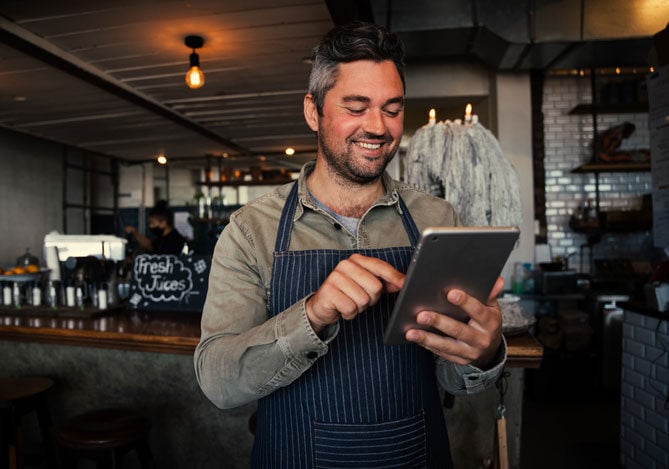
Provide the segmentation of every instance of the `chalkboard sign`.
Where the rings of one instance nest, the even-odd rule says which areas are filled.
[[[139,310],[173,310],[197,312],[201,312],[207,292],[210,263],[211,259],[207,256],[185,256],[141,254],[135,257],[130,288],[129,304]]]

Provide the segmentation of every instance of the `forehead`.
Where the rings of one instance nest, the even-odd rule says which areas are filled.
[[[403,84],[394,63],[390,60],[379,62],[366,60],[339,64],[337,78],[334,86],[329,93],[338,98],[349,95],[357,95],[385,100],[403,96]]]

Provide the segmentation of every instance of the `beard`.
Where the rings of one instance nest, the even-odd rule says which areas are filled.
[[[348,138],[343,145],[335,146],[326,129],[321,127],[318,132],[318,143],[319,149],[333,176],[343,181],[359,185],[367,184],[376,181],[381,176],[396,153],[397,147],[391,149],[392,138],[388,135],[382,136],[384,152],[375,164],[364,164],[366,160],[364,156],[355,154],[356,148],[354,139],[379,139],[378,135],[363,134]]]

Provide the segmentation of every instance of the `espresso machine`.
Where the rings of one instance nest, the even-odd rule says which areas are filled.
[[[52,306],[80,307],[84,305],[102,309],[118,303],[118,283],[124,281],[125,272],[122,272],[126,258],[126,239],[110,235],[69,235],[52,232],[44,236],[44,256],[49,273],[49,292],[48,296]]]

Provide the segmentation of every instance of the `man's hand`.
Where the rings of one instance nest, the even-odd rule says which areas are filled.
[[[341,318],[351,320],[367,308],[377,303],[383,293],[393,293],[399,291],[404,281],[404,275],[389,264],[380,259],[354,254],[350,257],[340,262],[328,276],[315,294],[306,300],[306,312],[314,331],[318,333],[326,326],[336,322]]]
[[[494,286],[485,305],[461,290],[450,290],[447,295],[448,302],[458,306],[469,315],[470,319],[467,324],[442,314],[431,311],[421,311],[417,317],[417,322],[422,325],[429,326],[442,332],[445,336],[418,329],[411,329],[406,332],[406,339],[422,346],[445,359],[461,365],[472,364],[481,368],[487,368],[495,357],[502,339],[502,320],[501,311],[496,298],[503,288],[504,284],[503,278],[499,277]]]

